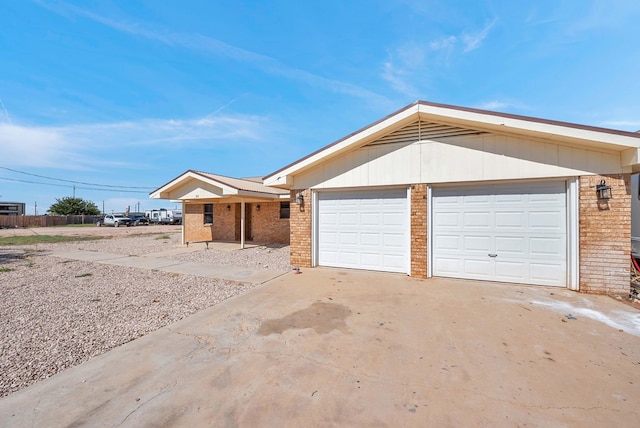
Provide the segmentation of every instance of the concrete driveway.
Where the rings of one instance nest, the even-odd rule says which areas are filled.
[[[113,350],[90,361],[0,400],[0,426],[37,426],[293,426],[637,426],[640,422],[640,312],[608,297],[583,295],[559,289],[440,279],[421,281],[400,275],[329,269],[309,269],[298,275],[290,273],[182,321]]]

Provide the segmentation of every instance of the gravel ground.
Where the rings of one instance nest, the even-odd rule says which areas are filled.
[[[20,247],[10,246],[0,247],[0,397],[6,396],[36,382],[185,317],[250,289],[256,285],[222,280],[86,262],[66,260],[50,256],[53,251],[83,250],[135,255],[159,252],[180,248],[180,234],[170,231],[161,235],[137,235],[94,241],[54,244],[42,244]],[[172,259],[270,269],[289,269],[289,247],[263,247],[221,252],[212,248],[168,256]]]

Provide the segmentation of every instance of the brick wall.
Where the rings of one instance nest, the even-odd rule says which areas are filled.
[[[279,202],[256,203],[252,204],[252,227],[253,241],[261,243],[276,243],[289,244],[290,240],[290,219],[280,219],[280,202]],[[297,205],[291,204],[292,209],[297,209]],[[258,210],[257,206],[260,206],[260,210]]]
[[[183,215],[184,238],[186,242],[197,241],[206,241],[213,240],[213,229],[211,225],[204,225],[204,204],[185,204]]]
[[[220,203],[213,204],[213,239],[219,241],[236,241],[235,232],[235,222],[236,210],[240,211],[238,206],[236,209],[236,204]]]
[[[190,242],[197,241],[240,241],[240,215],[241,207],[240,203],[213,203],[213,225],[204,224],[204,204],[186,204],[183,216],[183,221],[185,228],[185,240]],[[280,219],[280,202],[259,203],[261,210],[257,211],[257,203],[251,203],[251,220],[247,219],[247,223],[251,223],[251,230],[254,242],[265,243],[277,243],[288,244],[290,238],[289,219]]]
[[[416,184],[411,186],[411,211],[410,216],[411,220],[411,242],[410,246],[411,256],[411,276],[419,278],[427,278],[427,189],[427,184]]]
[[[290,236],[290,251],[291,265],[298,267],[311,267],[311,191],[307,189],[305,190],[291,190],[291,197]],[[296,205],[296,197],[299,192],[303,194],[305,203],[302,205]]]
[[[630,174],[614,174],[602,176],[586,176],[580,177],[579,186],[579,212],[580,258],[579,262],[580,278],[580,291],[588,293],[619,294],[628,294],[630,289],[630,271],[631,205],[631,195]],[[606,202],[597,200],[595,187],[602,179],[606,179],[606,184],[612,187],[612,199]]]

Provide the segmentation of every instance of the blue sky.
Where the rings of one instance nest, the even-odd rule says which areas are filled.
[[[28,214],[42,213],[58,198],[75,195],[92,201],[108,212],[134,208],[174,207],[167,201],[149,201],[148,193],[189,169],[240,177],[263,176],[418,99],[632,131],[640,130],[640,4],[637,0],[527,1],[382,0],[353,1],[190,1],[0,1],[0,200],[26,202]]]

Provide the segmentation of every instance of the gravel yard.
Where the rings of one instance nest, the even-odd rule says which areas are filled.
[[[74,250],[96,251],[132,255],[139,255],[166,251],[180,247],[180,233],[166,228],[162,234],[127,235],[104,240],[53,244],[39,244],[19,247],[11,246],[0,246],[0,338],[0,398],[36,382],[185,317],[250,289],[256,285],[200,277],[87,262],[66,260],[50,256],[52,252]],[[211,248],[166,256],[178,260],[269,269],[289,270],[289,247],[268,247],[260,246],[243,250],[221,251]]]

